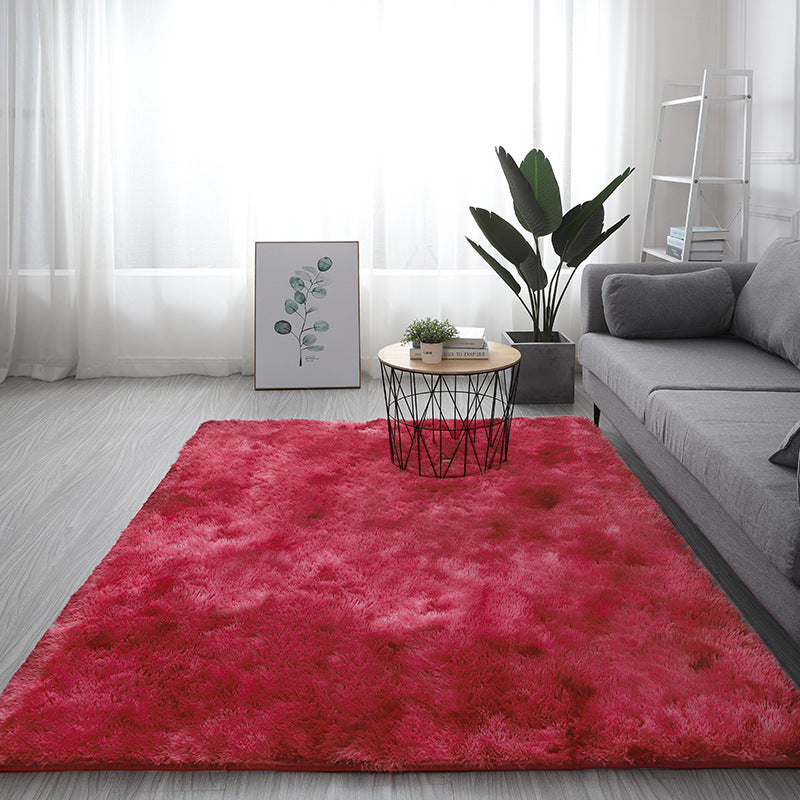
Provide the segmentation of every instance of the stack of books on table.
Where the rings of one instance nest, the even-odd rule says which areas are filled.
[[[456,326],[459,332],[459,336],[444,343],[442,359],[487,359],[489,352],[484,328],[466,327]],[[421,359],[421,351],[419,346],[412,346],[409,351],[411,359]]]
[[[688,261],[722,261],[726,239],[727,229],[715,227],[699,226],[693,229],[688,257]],[[666,255],[681,260],[685,237],[685,227],[672,227],[667,238]]]

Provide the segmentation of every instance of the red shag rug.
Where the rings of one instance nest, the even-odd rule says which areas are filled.
[[[515,419],[508,463],[484,476],[439,480],[401,471],[390,463],[385,420],[363,424],[304,421],[207,422],[186,445],[175,465],[11,681],[0,699],[0,769],[140,769],[438,770],[619,767],[800,766],[800,694],[678,538],[658,508],[590,421],[576,418]]]

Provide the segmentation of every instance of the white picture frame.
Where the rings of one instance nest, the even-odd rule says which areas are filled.
[[[255,246],[255,364],[254,389],[360,388],[359,252],[358,241],[334,242],[257,242]]]

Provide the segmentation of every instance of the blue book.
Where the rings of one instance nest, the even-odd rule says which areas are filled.
[[[695,226],[692,232],[692,241],[724,240],[728,232],[727,228],[723,228],[707,226]],[[669,235],[676,238],[681,239],[685,239],[685,225],[678,227],[671,227]]]

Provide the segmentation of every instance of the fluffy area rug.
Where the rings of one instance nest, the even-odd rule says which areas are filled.
[[[203,424],[157,489],[7,686],[0,700],[0,768],[5,770],[138,769],[442,770],[626,767],[800,766],[800,694],[675,534],[661,512],[590,421],[575,418],[515,419],[507,464],[485,475],[439,480],[401,471],[390,462],[385,420],[362,424],[309,421],[214,421]]]

